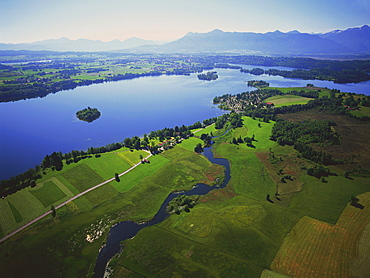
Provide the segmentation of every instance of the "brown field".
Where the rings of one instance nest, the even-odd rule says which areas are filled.
[[[359,209],[348,204],[335,225],[330,224],[310,218],[306,216],[301,218],[285,238],[271,265],[271,269],[276,272],[294,277],[362,277],[366,278],[370,277],[370,271],[369,267],[370,257],[370,193],[365,193],[358,196],[360,200],[359,203],[363,205],[365,209]]]
[[[339,165],[338,167],[344,170],[350,170],[356,167],[360,166],[366,169],[370,170],[370,146],[369,142],[370,136],[370,122],[364,122],[342,115],[330,115],[324,114],[315,110],[311,110],[298,113],[279,115],[283,119],[290,121],[298,122],[309,119],[314,120],[323,120],[325,119],[334,121],[337,125],[333,127],[335,131],[339,133],[341,137],[341,144],[331,146],[328,148],[316,146],[315,149],[324,151],[332,154],[335,158],[348,160],[352,162]]]
[[[274,154],[277,159],[270,160],[268,152],[264,152],[256,153],[256,155],[260,161],[264,164],[270,176],[276,185],[276,191],[279,195],[279,202],[276,203],[285,207],[288,207],[290,199],[293,195],[293,193],[299,192],[303,190],[303,183],[300,179],[301,175],[306,173],[300,168],[304,165],[308,164],[301,159],[297,157],[297,152],[291,147],[285,147],[283,152],[281,146],[277,146],[272,149],[272,153]],[[292,175],[292,180],[287,180],[283,184],[280,180],[283,175]],[[278,171],[281,170],[281,173]]]

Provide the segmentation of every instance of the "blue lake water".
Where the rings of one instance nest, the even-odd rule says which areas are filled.
[[[31,99],[7,103],[0,103],[0,180],[5,179],[23,172],[41,162],[44,156],[56,151],[68,152],[72,150],[85,150],[89,147],[99,147],[111,143],[123,141],[126,137],[141,136],[145,133],[167,127],[186,125],[225,113],[212,105],[213,97],[225,94],[235,94],[255,89],[246,87],[246,81],[255,79],[269,82],[270,86],[285,87],[305,86],[308,82],[320,87],[335,88],[345,92],[365,93],[370,96],[370,82],[364,82],[356,84],[336,84],[332,82],[315,80],[286,79],[278,76],[271,76],[265,75],[255,76],[228,69],[217,69],[219,77],[216,81],[211,82],[198,80],[195,73],[189,76],[171,76],[145,77],[129,80],[99,84],[51,94],[43,98]],[[103,113],[99,119],[91,123],[79,121],[75,116],[75,112],[88,106],[97,108]],[[256,66],[242,66],[246,68],[252,68]]]

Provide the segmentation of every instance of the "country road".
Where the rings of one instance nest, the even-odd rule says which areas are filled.
[[[66,201],[62,203],[55,207],[55,209],[58,209],[70,202],[97,188],[110,182],[115,180],[115,177],[112,178],[101,183],[90,188],[85,191],[78,194]],[[12,236],[17,233],[28,227],[36,222],[41,219],[52,213],[51,209],[49,211],[41,215],[35,219],[24,225],[11,233],[0,239],[0,243],[4,241]],[[136,164],[127,170],[118,175],[120,177],[128,173],[141,164],[141,161]],[[152,156],[151,152],[147,157],[143,159],[147,159]]]

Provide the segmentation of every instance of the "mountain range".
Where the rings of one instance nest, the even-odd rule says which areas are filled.
[[[136,53],[238,53],[263,55],[313,55],[370,54],[370,28],[367,24],[361,27],[351,28],[344,30],[335,30],[327,33],[319,34],[314,34],[302,33],[296,30],[285,33],[279,31],[264,33],[242,32],[226,32],[216,29],[207,33],[189,33],[177,40],[169,43],[159,45],[158,42],[145,40],[137,38],[133,38],[123,41],[115,40],[108,42],[96,41],[84,39],[74,40],[70,40],[66,38],[55,39],[40,41],[27,44],[8,44],[0,43],[0,50],[39,50],[62,51],[118,51]]]

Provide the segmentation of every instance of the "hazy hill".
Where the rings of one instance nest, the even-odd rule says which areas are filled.
[[[0,50],[36,50],[59,51],[107,51],[114,50],[127,49],[144,45],[157,45],[158,43],[154,41],[140,39],[135,37],[128,39],[124,41],[116,40],[105,42],[98,40],[91,40],[85,39],[71,40],[67,38],[63,37],[63,38],[38,41],[31,43],[10,44],[0,43]]]

